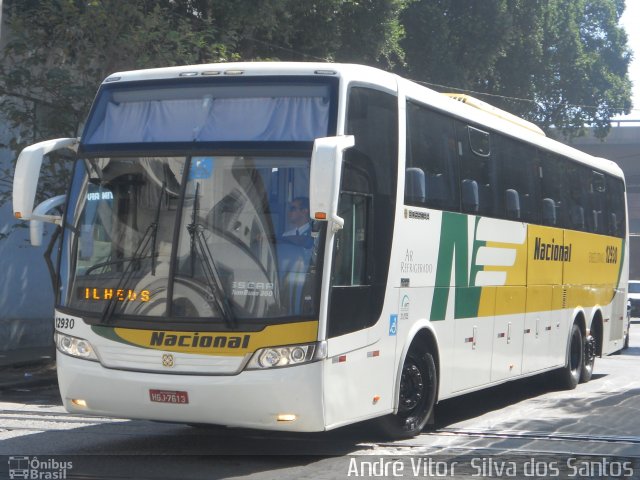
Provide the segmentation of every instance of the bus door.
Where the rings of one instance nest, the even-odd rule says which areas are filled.
[[[344,226],[333,236],[333,245],[327,328],[328,360],[325,364],[324,388],[325,422],[327,426],[335,426],[389,411],[393,404],[393,380],[395,372],[395,337],[388,334],[388,317],[397,304],[389,298],[396,292],[387,287],[392,240],[394,232],[398,155],[398,100],[395,95],[361,86],[354,86],[349,89],[346,129],[345,133],[354,137],[355,145],[345,151],[338,204],[338,214],[344,221]]]

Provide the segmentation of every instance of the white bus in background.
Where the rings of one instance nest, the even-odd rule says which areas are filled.
[[[559,382],[570,389],[591,377],[595,357],[622,349],[628,269],[625,187],[622,173],[614,163],[584,154],[550,139],[530,124],[467,97],[451,98],[389,73],[358,65],[295,63],[237,63],[178,67],[117,73],[102,82],[81,138],[47,141],[25,149],[18,160],[14,182],[14,215],[32,221],[36,239],[38,221],[52,221],[62,226],[55,321],[59,385],[65,408],[71,412],[168,421],[294,431],[322,431],[373,418],[393,438],[416,436],[430,420],[435,402],[514,379],[555,370]],[[61,148],[71,148],[77,155],[67,196],[33,208],[42,156]],[[312,235],[283,237],[292,200],[309,196]],[[63,217],[49,211],[64,201]]]

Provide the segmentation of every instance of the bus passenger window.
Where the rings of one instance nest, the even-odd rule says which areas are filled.
[[[571,178],[571,174],[568,168],[567,163],[562,161],[562,157],[558,156],[549,152],[542,151],[538,151],[538,182],[541,202],[541,220],[542,225],[555,226],[566,228],[570,221],[570,207],[573,203],[569,199],[570,195],[571,183],[565,180]]]
[[[473,153],[479,156],[485,157],[489,156],[491,152],[490,143],[490,138],[489,133],[480,130],[470,126],[468,127],[469,143],[470,147]]]
[[[459,209],[459,203],[457,183],[455,145],[455,131],[452,119],[416,103],[407,101],[407,135],[406,158],[405,203],[409,205],[421,206],[455,211]]]
[[[458,152],[460,159],[460,171],[462,203],[462,211],[467,213],[497,217],[503,216],[504,191],[500,189],[498,175],[498,165],[490,147],[490,134],[460,122],[456,122],[456,128],[458,135]]]
[[[624,237],[626,230],[626,221],[624,195],[624,183],[619,179],[614,178],[610,176],[606,176],[606,197],[607,211],[611,212],[609,216],[609,234],[619,237]]]
[[[590,201],[593,214],[593,232],[601,234],[607,234],[609,229],[607,225],[605,225],[605,219],[608,220],[604,213],[607,209],[607,204],[606,183],[604,174],[592,170],[591,176]]]
[[[492,155],[497,157],[502,185],[505,193],[504,200],[504,212],[499,216],[511,220],[517,220],[525,222],[540,222],[538,193],[539,171],[537,150],[532,146],[523,143],[501,134],[492,134],[493,146]]]

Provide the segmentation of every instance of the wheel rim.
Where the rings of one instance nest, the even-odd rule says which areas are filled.
[[[592,367],[594,365],[596,354],[596,346],[595,341],[592,336],[588,336],[585,341],[583,353],[585,366],[588,368]]]
[[[419,407],[425,397],[425,380],[423,374],[413,360],[412,360],[404,366],[401,379],[399,401],[399,414],[408,416]]]

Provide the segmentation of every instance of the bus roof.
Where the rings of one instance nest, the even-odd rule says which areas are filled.
[[[108,83],[119,81],[136,81],[166,79],[183,77],[240,76],[285,75],[295,76],[316,75],[325,75],[354,76],[364,78],[370,78],[374,83],[381,78],[387,79],[396,75],[375,68],[362,65],[350,64],[307,62],[231,62],[223,63],[181,66],[140,70],[112,73],[103,82]]]

